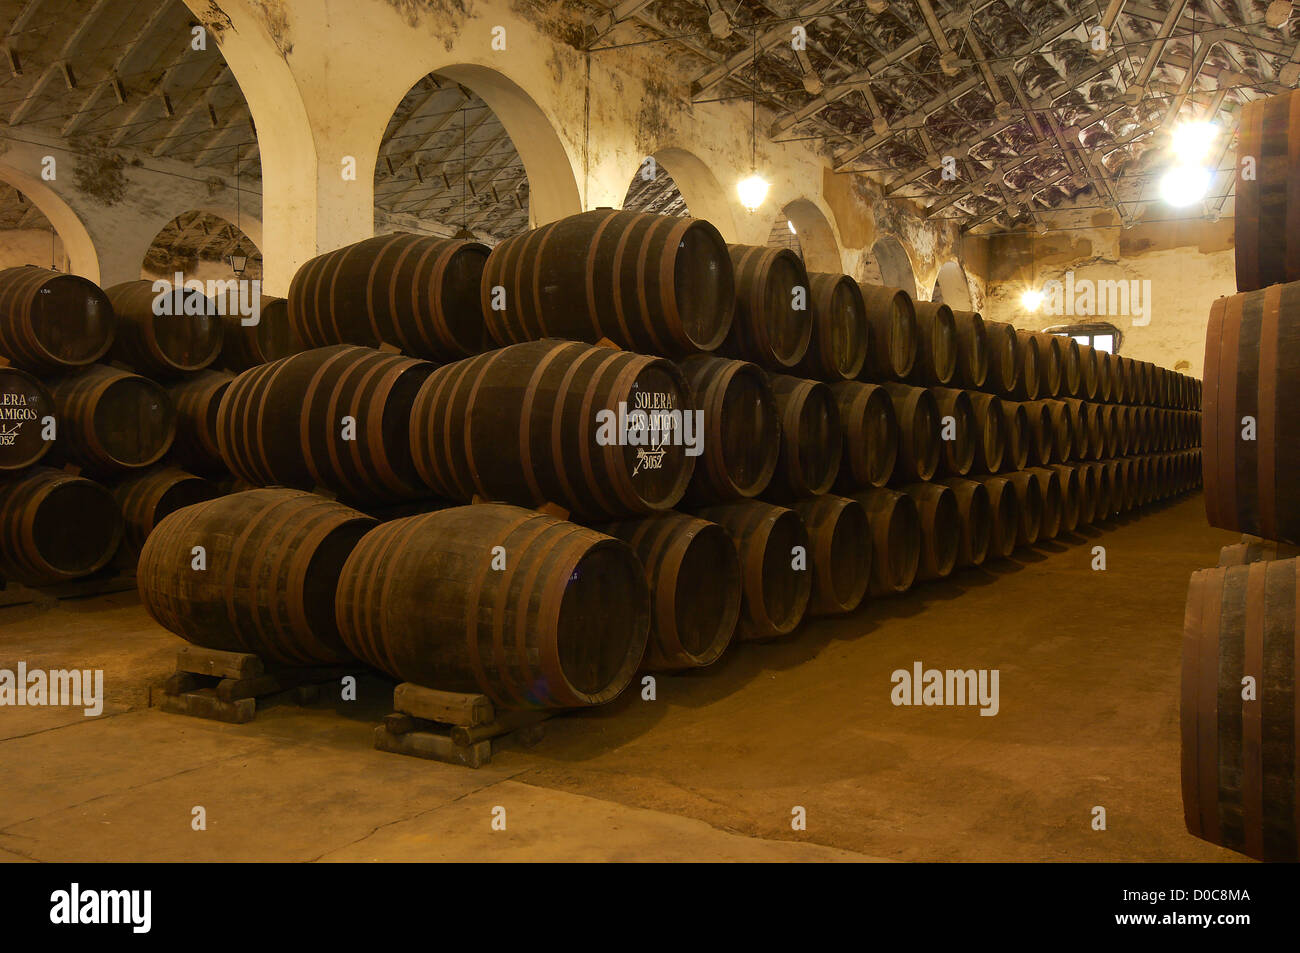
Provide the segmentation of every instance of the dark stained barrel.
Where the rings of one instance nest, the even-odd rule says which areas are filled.
[[[894,470],[899,451],[899,427],[890,395],[882,386],[858,382],[839,382],[830,386],[838,404],[843,444],[843,451],[836,487],[842,492],[888,484]]]
[[[44,439],[45,419],[53,416],[55,412],[54,398],[48,388],[33,376],[15,367],[0,367],[0,475],[15,473],[35,464],[49,451],[54,442]]]
[[[719,658],[731,642],[739,619],[741,600],[741,572],[737,551],[729,535],[717,524],[670,511],[641,519],[604,524],[595,527],[598,531],[623,540],[631,546],[644,569],[651,600],[650,636],[642,668],[648,671],[674,670],[707,666]]]
[[[596,342],[605,337],[630,350],[674,356],[717,349],[732,328],[738,285],[726,242],[710,223],[697,219],[600,209],[571,216],[498,243],[489,256],[481,285],[482,309],[491,339],[502,345],[550,337]]]
[[[812,332],[807,352],[792,372],[796,375],[832,383],[843,380],[857,380],[865,367],[870,342],[865,304],[860,287],[850,276],[842,274],[809,273],[808,278],[812,320]]]
[[[694,400],[681,369],[666,360],[581,343],[550,340],[514,345],[442,367],[428,376],[415,400],[410,418],[409,443],[418,475],[439,495],[455,500],[507,500],[532,507],[550,502],[588,519],[641,515],[673,508],[683,497],[697,457],[688,455],[689,443],[697,447],[702,431],[690,410]]]
[[[872,543],[871,581],[869,592],[875,596],[904,592],[911,587],[918,573],[922,549],[920,516],[915,500],[909,494],[879,487],[852,495],[865,509],[870,527]]]
[[[16,366],[37,374],[47,374],[65,372],[94,363],[108,354],[114,338],[115,318],[108,296],[93,282],[81,277],[32,266],[0,270],[0,355]]]
[[[1022,405],[1026,412],[1030,437],[1029,459],[1034,465],[1045,466],[1052,462],[1055,443],[1050,413],[1045,401],[1024,401]]]
[[[1035,332],[1034,336],[1039,343],[1038,360],[1039,379],[1038,396],[1044,398],[1055,397],[1061,393],[1063,378],[1063,338],[1057,335],[1044,332]]]
[[[1242,565],[1260,561],[1294,558],[1300,556],[1300,547],[1269,540],[1264,540],[1254,537],[1243,536],[1243,542],[1221,548],[1218,567]]]
[[[167,393],[159,384],[141,376],[103,365],[93,365],[73,375],[59,380],[51,387],[56,409],[58,433],[56,455],[90,470],[106,473],[145,468],[160,460],[172,444],[175,432],[175,413]]]
[[[167,391],[176,413],[176,437],[172,447],[172,458],[182,466],[200,475],[210,475],[225,471],[226,466],[221,456],[218,439],[218,414],[221,400],[235,376],[228,371],[204,371],[169,385]]]
[[[1001,469],[1006,451],[1006,443],[1004,413],[1001,399],[992,395],[971,390],[967,395],[971,401],[975,422],[976,436],[972,472],[979,473],[996,473]]]
[[[948,478],[940,481],[953,492],[958,510],[960,531],[957,567],[980,566],[988,556],[993,537],[993,511],[988,490],[983,483],[960,478]]]
[[[1111,469],[1102,462],[1098,461],[1089,461],[1081,467],[1090,475],[1089,479],[1094,488],[1093,508],[1090,522],[1095,523],[1108,519],[1113,515],[1111,477]]]
[[[971,398],[966,391],[953,388],[931,387],[930,392],[934,398],[939,411],[939,433],[941,449],[940,469],[944,474],[952,476],[963,476],[969,472],[973,463],[979,435]]]
[[[1079,345],[1080,371],[1080,389],[1077,397],[1090,401],[1097,398],[1100,383],[1098,378],[1100,374],[1098,352],[1089,345]]]
[[[88,575],[105,566],[116,552],[123,533],[122,515],[110,491],[97,483],[53,468],[37,467],[20,476],[0,482],[0,575],[30,585],[48,584]]]
[[[262,295],[260,299],[255,323],[247,324],[254,316],[246,316],[227,304],[222,319],[225,327],[221,352],[212,366],[236,373],[289,356],[300,349],[297,337],[289,321],[287,299]]]
[[[695,354],[678,362],[694,396],[693,408],[703,412],[703,451],[697,460],[685,497],[690,502],[699,504],[754,497],[767,488],[776,469],[781,443],[781,428],[779,412],[765,373],[753,363]]]
[[[1097,350],[1096,354],[1097,366],[1097,385],[1096,400],[1100,402],[1109,402],[1115,399],[1115,367],[1113,355],[1108,352]]]
[[[954,568],[960,551],[961,533],[960,515],[955,495],[949,487],[933,483],[913,483],[901,488],[916,502],[921,524],[921,555],[917,579],[924,580],[943,578],[950,574]]]
[[[160,625],[194,644],[214,649],[258,654],[270,662],[285,665],[328,665],[352,660],[352,654],[340,638],[335,618],[334,596],[346,558],[375,521],[359,512],[314,494],[281,488],[251,490],[184,507],[163,518],[146,538],[137,566],[137,584],[143,606]]]
[[[975,481],[983,485],[988,495],[990,507],[990,534],[988,557],[1009,557],[1015,550],[1020,529],[1021,517],[1018,498],[1010,480],[1004,476],[974,476]]]
[[[940,436],[939,408],[932,395],[927,389],[889,382],[882,385],[891,398],[899,428],[899,450],[894,475],[898,479],[927,480],[933,477],[938,468],[942,451]]]
[[[1050,428],[1052,454],[1050,462],[1063,462],[1074,457],[1076,424],[1072,408],[1067,402],[1057,399],[1048,399],[1041,402],[1047,412],[1047,418]]]
[[[226,389],[218,410],[217,433],[221,456],[232,473],[255,484],[308,488],[320,484],[352,502],[393,501],[427,495],[412,460],[409,426],[414,398],[435,365],[363,347],[338,345],[303,352],[241,373]]]
[[[812,615],[834,615],[850,612],[857,608],[866,594],[871,577],[872,541],[866,512],[858,500],[834,495],[819,495],[797,501],[793,507],[804,523],[809,542],[808,556],[812,573],[812,589],[808,612]]]
[[[480,353],[485,345],[486,303],[481,296],[481,286],[489,253],[487,246],[477,242],[444,239],[401,232],[370,238],[320,255],[301,266],[292,279],[287,300],[287,319],[299,339],[309,348],[338,344],[374,346],[387,343],[412,356],[448,361]],[[575,296],[568,306],[577,312],[580,299]]]
[[[205,368],[216,360],[222,350],[224,327],[217,303],[196,288],[176,288],[166,281],[158,282],[143,279],[119,284],[105,289],[117,321],[111,357],[141,374],[154,379],[174,378]]]
[[[1099,458],[1101,449],[1101,441],[1100,422],[1098,418],[1098,405],[1085,400],[1075,399],[1066,399],[1071,411],[1073,424],[1071,453],[1073,459],[1082,460]]]
[[[956,325],[952,310],[946,304],[920,301],[914,303],[917,318],[918,338],[918,357],[910,379],[915,383],[930,385],[947,385],[955,379],[958,360],[958,345]]]
[[[1061,519],[1060,532],[1071,533],[1079,526],[1086,503],[1083,497],[1084,491],[1082,482],[1079,477],[1077,468],[1066,464],[1054,464],[1049,468],[1056,474],[1061,497]]]
[[[1060,478],[1056,472],[1046,467],[1031,467],[1027,472],[1037,482],[1042,503],[1039,540],[1055,538],[1061,532],[1064,522],[1065,503]]]
[[[1186,826],[1191,834],[1263,861],[1295,861],[1300,858],[1300,789],[1297,784],[1297,767],[1300,763],[1300,668],[1300,628],[1297,599],[1300,588],[1300,560],[1286,559],[1198,571],[1192,574],[1184,619],[1180,715],[1182,796]]]
[[[985,387],[991,369],[990,345],[985,323],[981,313],[973,311],[962,311],[953,309],[956,332],[958,356],[955,381],[963,388],[978,389]]]
[[[1062,392],[1067,396],[1080,396],[1083,390],[1083,360],[1079,343],[1070,336],[1059,336],[1062,361],[1061,373],[1062,377]]]
[[[1073,470],[1078,484],[1079,511],[1077,525],[1086,525],[1094,523],[1097,518],[1098,494],[1097,475],[1094,469],[1083,463],[1077,464],[1058,464],[1056,468],[1067,467]]]
[[[753,500],[746,500],[703,508],[696,511],[698,517],[721,525],[731,537],[740,558],[743,597],[738,638],[750,640],[774,638],[792,633],[802,620],[810,602],[813,572],[808,554],[809,542],[803,522],[794,510]],[[804,568],[795,568],[798,547],[804,552]]]
[[[1039,367],[1041,346],[1038,337],[1035,333],[1016,329],[1018,345],[1019,376],[1013,391],[1013,396],[1022,401],[1033,400],[1039,396],[1041,372]]]
[[[870,338],[864,377],[877,381],[906,379],[911,373],[916,362],[919,344],[915,307],[911,297],[904,289],[867,284],[860,284],[866,308]]]
[[[1019,341],[1014,327],[1002,322],[984,321],[989,357],[989,370],[985,385],[986,389],[1004,397],[1013,397],[1020,374]]]
[[[181,508],[210,500],[221,494],[214,483],[175,467],[164,466],[131,476],[113,487],[112,492],[121,510],[125,526],[124,543],[134,551],[139,551],[146,539],[162,519]]]
[[[774,502],[788,502],[796,498],[826,493],[833,486],[839,471],[843,447],[837,399],[827,384],[771,373],[769,382],[779,410],[781,423],[780,450],[778,463],[766,494]]]
[[[1210,312],[1206,346],[1203,433],[1206,513],[1212,526],[1300,544],[1300,491],[1296,488],[1300,466],[1300,328],[1300,281],[1217,299]],[[1243,417],[1255,418],[1254,439],[1244,439]],[[1300,198],[1294,203],[1300,215]]]
[[[1002,464],[1002,470],[1021,470],[1026,467],[1033,445],[1034,435],[1025,403],[1007,400],[1002,402],[1001,408],[1003,419],[1004,449]]]
[[[1014,493],[1020,518],[1017,534],[1017,546],[1031,546],[1042,536],[1044,503],[1043,494],[1038,480],[1028,469],[1010,471],[1006,476]]]
[[[785,371],[792,369],[804,358],[809,346],[813,324],[809,296],[809,280],[801,259],[789,248],[765,246],[727,245],[735,271],[736,302],[735,317],[728,335],[718,350],[727,356],[752,361],[770,370]]]

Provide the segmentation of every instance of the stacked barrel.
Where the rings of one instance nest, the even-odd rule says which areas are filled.
[[[1300,680],[1300,617],[1295,596],[1300,589],[1300,489],[1295,470],[1300,458],[1300,429],[1287,407],[1300,390],[1300,194],[1300,176],[1293,159],[1300,147],[1300,95],[1290,93],[1248,103],[1241,111],[1234,222],[1237,294],[1220,298],[1211,305],[1207,329],[1203,429],[1206,514],[1210,525],[1243,533],[1242,543],[1223,548],[1218,567],[1192,574],[1184,626],[1182,685],[1182,790],[1186,825],[1192,834],[1261,860],[1300,860],[1300,790],[1295,769],[1300,762],[1300,711],[1296,703]]]

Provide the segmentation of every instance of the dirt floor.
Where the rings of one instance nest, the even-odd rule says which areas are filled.
[[[69,709],[0,707],[0,860],[1028,860],[1219,861],[1244,859],[1189,836],[1183,827],[1179,786],[1178,686],[1181,627],[1188,574],[1216,562],[1218,549],[1236,538],[1206,526],[1199,495],[1123,520],[868,607],[847,619],[812,621],[786,642],[739,646],[710,670],[658,679],[656,701],[631,690],[611,707],[554,718],[535,749],[503,744],[487,767],[474,770],[378,752],[371,747],[374,725],[391,707],[391,682],[365,678],[358,702],[269,707],[242,727],[167,714],[147,707],[183,643],[150,621],[132,592],[35,607],[0,608],[0,668],[103,668],[109,702],[98,719]],[[975,707],[894,707],[890,673],[919,661],[927,668],[998,669],[1001,711],[983,718]],[[1106,547],[1107,571],[1090,569],[1095,544]],[[206,809],[206,831],[190,827],[195,806]],[[806,810],[806,832],[790,826],[795,807]],[[1105,807],[1106,830],[1092,829],[1096,806]],[[497,808],[504,808],[505,830],[492,829]]]

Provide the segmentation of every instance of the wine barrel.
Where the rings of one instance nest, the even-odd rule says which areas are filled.
[[[1061,498],[1061,515],[1060,532],[1071,533],[1079,526],[1086,504],[1083,498],[1084,490],[1076,467],[1066,464],[1055,464],[1048,468],[1056,474]]]
[[[990,535],[988,553],[990,557],[1010,558],[1016,547],[1021,527],[1021,515],[1017,493],[1010,480],[1006,476],[985,475],[972,478],[984,487],[989,499],[990,511]]]
[[[960,551],[961,533],[961,520],[955,495],[949,487],[934,483],[913,483],[900,488],[915,500],[920,518],[921,536],[921,551],[917,580],[939,579],[948,576],[954,568]]]
[[[1061,387],[1064,395],[1074,397],[1080,396],[1083,390],[1083,359],[1078,342],[1069,336],[1057,336],[1060,346],[1062,362],[1061,369],[1062,380]]]
[[[477,497],[535,506],[549,502],[589,519],[640,515],[672,508],[682,499],[696,460],[688,452],[704,433],[691,409],[694,401],[681,369],[667,360],[574,342],[550,340],[513,345],[440,368],[428,376],[415,399],[410,417],[409,442],[417,473],[438,495],[466,502]]]
[[[551,337],[595,342],[605,337],[630,350],[673,356],[717,349],[732,328],[738,289],[732,260],[722,236],[704,220],[604,209],[599,209],[564,218],[500,242],[488,257],[481,284],[482,308],[492,340],[501,345]]]
[[[989,339],[984,320],[979,312],[953,310],[956,333],[958,358],[955,381],[964,388],[979,389],[985,387],[989,376],[991,363]]]
[[[975,456],[976,444],[981,441],[971,399],[966,391],[953,388],[933,387],[929,391],[934,397],[939,410],[939,432],[941,448],[940,468],[945,475],[962,476],[970,472]]]
[[[311,493],[281,488],[251,490],[184,507],[161,519],[144,542],[137,568],[137,584],[144,607],[160,625],[194,644],[218,650],[254,653],[282,665],[326,665],[349,661],[354,657],[341,639],[335,617],[334,596],[346,558],[376,521],[357,511]],[[201,547],[204,569],[196,568],[195,547]],[[431,587],[421,597],[432,598]]]
[[[1057,399],[1048,399],[1041,402],[1047,412],[1051,442],[1051,462],[1063,462],[1072,458],[1075,444],[1076,424],[1072,409],[1065,401]]]
[[[1034,336],[1039,341],[1038,361],[1039,379],[1038,396],[1045,398],[1054,397],[1061,393],[1063,377],[1063,338],[1057,335],[1044,332],[1035,332]]]
[[[175,378],[205,368],[216,360],[222,350],[224,327],[218,303],[197,289],[141,279],[111,286],[105,290],[117,319],[111,357],[139,373],[154,379]]]
[[[920,515],[915,500],[909,494],[888,489],[880,488],[854,494],[852,498],[859,502],[865,510],[870,528],[872,546],[870,594],[877,595],[906,592],[912,585],[919,570],[922,545]]]
[[[1022,470],[1027,466],[1030,453],[1033,447],[1034,436],[1028,412],[1024,403],[1007,400],[1002,402],[1001,411],[1003,420],[1004,448],[1001,469],[1006,470]]]
[[[941,453],[939,409],[932,394],[927,389],[891,382],[882,385],[890,396],[899,426],[899,450],[894,474],[899,479],[927,480],[933,477],[938,467]]]
[[[768,379],[779,410],[781,423],[779,460],[766,495],[773,502],[788,502],[796,498],[826,493],[832,488],[838,475],[843,448],[842,430],[836,398],[829,386],[823,383],[777,374],[769,374]]]
[[[1205,361],[1205,407],[1203,425],[1206,512],[1210,525],[1300,544],[1300,495],[1295,476],[1300,470],[1300,416],[1293,411],[1300,395],[1300,281],[1218,299],[1210,311]],[[1254,439],[1245,439],[1246,417],[1255,418]]]
[[[951,307],[941,303],[920,301],[914,303],[917,320],[918,338],[918,357],[911,375],[912,383],[928,385],[946,385],[952,382],[956,375],[958,359],[958,345],[956,325]]]
[[[871,578],[872,543],[866,511],[857,500],[834,495],[820,495],[800,500],[793,507],[803,521],[809,542],[808,557],[812,574],[812,587],[808,613],[815,616],[843,614],[855,610],[866,594]]]
[[[175,435],[175,413],[166,391],[159,385],[141,376],[103,365],[93,365],[76,374],[56,381],[52,390],[58,423],[57,456],[90,470],[106,473],[145,468],[160,460],[170,447]]]
[[[1100,384],[1099,377],[1100,371],[1097,351],[1089,345],[1079,345],[1080,365],[1080,390],[1077,397],[1090,401],[1097,399]]]
[[[801,547],[807,559],[809,539],[801,518],[794,510],[753,500],[746,500],[701,508],[694,513],[697,517],[721,525],[731,537],[740,558],[743,597],[737,637],[748,640],[776,638],[793,632],[806,613],[811,597],[813,573],[806,564],[796,569],[796,549]]]
[[[86,576],[105,566],[115,553],[123,535],[122,515],[111,493],[98,483],[54,469],[38,466],[20,476],[0,482],[0,575],[31,585],[42,585]]]
[[[865,303],[860,287],[850,276],[841,274],[808,273],[808,292],[812,315],[812,330],[807,353],[794,369],[796,375],[829,382],[857,380],[865,366],[869,341]]]
[[[1055,538],[1062,530],[1065,523],[1066,502],[1060,477],[1055,471],[1045,467],[1032,467],[1027,471],[1038,483],[1042,504],[1039,540]]]
[[[987,394],[973,391],[968,393],[972,406],[976,429],[975,452],[971,472],[996,473],[1001,468],[1006,451],[1006,443],[1003,404],[1000,398]]]
[[[1014,327],[1003,322],[984,321],[989,355],[989,370],[985,385],[987,389],[1006,398],[1014,395],[1020,375],[1019,341]]]
[[[1096,400],[1100,402],[1112,402],[1115,398],[1115,368],[1113,354],[1103,351],[1096,351],[1097,363],[1097,387]]]
[[[262,295],[260,299],[255,324],[245,324],[246,317],[237,309],[226,306],[222,318],[224,325],[222,350],[212,366],[236,373],[289,356],[300,349],[298,339],[289,320],[287,299]]]
[[[67,372],[94,363],[104,357],[112,346],[116,323],[110,299],[96,284],[82,277],[31,266],[0,270],[0,355],[17,367],[39,374]]]
[[[1099,418],[1102,437],[1102,450],[1103,456],[1108,458],[1116,456],[1119,450],[1120,431],[1120,405],[1114,404],[1107,404],[1099,407]]]
[[[1022,401],[1035,400],[1040,394],[1040,344],[1036,333],[1016,329],[1018,343],[1019,375],[1012,395]]]
[[[398,232],[366,239],[317,256],[300,267],[291,282],[287,300],[288,322],[299,339],[309,348],[338,344],[374,346],[387,343],[413,356],[449,361],[479,353],[484,349],[488,294],[479,297],[490,250],[485,244]],[[565,303],[572,312],[579,298],[575,295]]]
[[[1100,458],[1102,437],[1098,417],[1098,405],[1081,399],[1071,398],[1066,400],[1072,413],[1073,428],[1071,453],[1073,458],[1079,460]]]
[[[1045,402],[1040,400],[1022,402],[1027,415],[1028,431],[1030,436],[1029,459],[1034,465],[1045,466],[1052,462],[1055,444],[1055,437],[1050,412]]]
[[[789,248],[765,246],[727,245],[735,271],[736,296],[735,317],[725,341],[719,347],[719,352],[731,357],[752,361],[770,370],[782,371],[793,369],[804,358],[809,347],[813,324],[808,308],[809,280],[801,259]]]
[[[175,467],[159,467],[131,477],[111,488],[122,514],[125,528],[124,541],[131,551],[138,552],[147,538],[162,519],[181,508],[214,499],[220,494],[216,485],[200,477]]]
[[[916,311],[911,297],[904,289],[867,284],[860,284],[866,309],[870,339],[863,375],[875,381],[904,380],[910,375],[916,363],[919,345]]]
[[[889,393],[881,386],[856,382],[840,382],[830,385],[837,402],[843,440],[842,459],[835,487],[842,492],[887,485],[893,473],[899,453],[899,425]]]
[[[1072,468],[1078,483],[1079,512],[1077,525],[1089,525],[1097,521],[1098,494],[1097,475],[1095,469],[1084,463],[1057,465],[1057,467],[1068,466]]]
[[[1044,508],[1044,497],[1038,479],[1027,468],[1009,472],[1006,476],[1015,495],[1020,518],[1017,530],[1017,546],[1031,546],[1042,536]]]
[[[53,441],[45,439],[45,420],[55,414],[54,398],[49,389],[36,378],[18,368],[0,366],[0,475],[15,473],[35,464],[51,449]]]
[[[1102,463],[1095,461],[1090,461],[1082,465],[1081,469],[1088,475],[1088,481],[1092,486],[1092,504],[1091,516],[1087,522],[1094,523],[1110,518],[1113,513],[1112,504],[1111,470]]]
[[[1294,558],[1300,555],[1300,547],[1269,540],[1264,540],[1254,537],[1243,536],[1243,542],[1222,547],[1218,563],[1219,567],[1242,565],[1263,561]]]
[[[983,483],[960,478],[949,478],[939,481],[953,491],[958,510],[960,531],[957,566],[961,567],[981,565],[987,557],[992,543],[993,529],[993,511],[988,490]]]
[[[705,667],[718,659],[730,644],[739,620],[741,601],[741,571],[736,549],[729,535],[717,524],[670,511],[637,520],[628,520],[596,526],[597,531],[627,541],[643,566],[651,600],[649,640],[641,668],[650,672]]]
[[[225,470],[218,443],[218,415],[221,400],[235,376],[227,371],[203,371],[193,376],[169,385],[166,390],[176,412],[176,436],[172,448],[172,457],[184,468],[201,475],[212,475]]]
[[[1297,595],[1300,590],[1300,560],[1288,559],[1194,572],[1189,586],[1183,637],[1180,722],[1182,799],[1187,830],[1196,836],[1263,861],[1295,861],[1300,858],[1300,789],[1296,779],[1300,759],[1300,629]]]
[[[780,415],[765,373],[756,364],[704,355],[696,355],[680,360],[679,365],[694,396],[694,404],[703,414],[703,451],[695,466],[685,496],[690,502],[699,504],[754,497],[767,488],[776,469],[781,443]]]

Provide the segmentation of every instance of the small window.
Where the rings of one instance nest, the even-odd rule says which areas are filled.
[[[1097,350],[1113,354],[1118,353],[1122,340],[1122,333],[1115,325],[1104,322],[1050,327],[1045,330],[1052,334],[1071,337],[1080,344],[1089,345]]]

